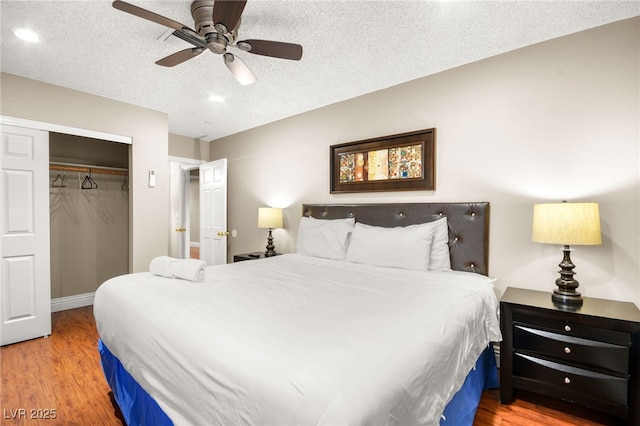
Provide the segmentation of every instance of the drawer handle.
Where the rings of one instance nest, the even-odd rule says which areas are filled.
[[[570,378],[569,377],[565,377],[564,379],[564,383],[566,384],[570,384],[571,382]]]
[[[564,330],[567,332],[571,332],[572,330],[570,326],[569,325],[565,325]]]
[[[566,354],[570,354],[571,353],[571,349],[569,347],[565,347],[564,350],[564,351]]]

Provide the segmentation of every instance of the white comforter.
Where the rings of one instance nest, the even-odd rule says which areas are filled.
[[[99,334],[108,348],[177,425],[279,425],[314,424],[437,425],[445,405],[461,385],[488,342],[501,340],[491,280],[478,274],[459,272],[422,272],[376,267],[291,254],[208,268],[204,282],[191,282],[138,273],[114,278],[104,283],[96,293],[94,311]]]

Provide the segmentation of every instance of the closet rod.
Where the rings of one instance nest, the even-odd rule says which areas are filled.
[[[107,174],[118,175],[128,175],[128,169],[102,166],[94,166],[81,164],[65,163],[55,162],[51,162],[49,166],[50,170],[70,171],[87,173],[92,172]]]

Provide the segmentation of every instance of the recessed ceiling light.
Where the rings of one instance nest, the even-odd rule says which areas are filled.
[[[35,32],[31,30],[24,28],[14,28],[13,31],[14,35],[19,38],[23,40],[28,42],[35,43],[40,41],[40,39],[39,35]]]
[[[224,102],[224,98],[222,96],[216,95],[210,95],[209,98],[210,101],[219,103]]]

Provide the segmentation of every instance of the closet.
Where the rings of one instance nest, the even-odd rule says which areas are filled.
[[[94,293],[101,283],[112,277],[129,273],[129,155],[130,145],[79,136],[49,132],[49,161],[51,293],[53,311],[92,304]]]

